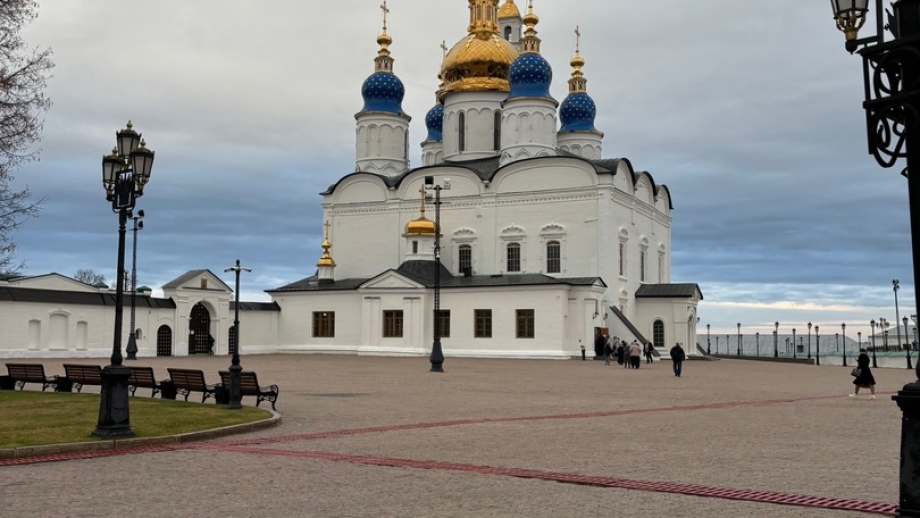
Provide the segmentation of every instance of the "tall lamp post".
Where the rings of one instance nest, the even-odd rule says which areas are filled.
[[[123,308],[125,243],[126,227],[128,215],[135,207],[136,198],[143,195],[144,186],[148,183],[154,159],[154,152],[146,148],[145,143],[129,121],[126,128],[116,133],[116,146],[110,155],[102,157],[103,184],[106,192],[106,198],[112,205],[112,210],[119,215],[115,312],[112,355],[110,364],[102,369],[100,407],[97,425],[91,435],[104,438],[134,436],[130,425],[128,387],[127,382],[132,372],[124,366],[121,348],[123,327]]]
[[[707,324],[706,329],[707,327],[707,355],[711,355],[711,350],[710,329],[710,324]]]
[[[790,341],[789,337],[786,337],[785,340],[785,351],[787,355],[789,352],[789,345]]]
[[[143,228],[144,210],[139,210],[136,215],[131,216],[133,220],[133,226],[132,230],[133,234],[132,259],[131,288],[131,301],[130,332],[128,342],[126,349],[127,355],[127,360],[136,360],[136,354],[138,350],[136,343],[136,329],[135,325],[136,303],[137,279],[136,261],[137,255],[137,232]]]
[[[910,344],[908,342],[906,349],[907,369],[912,369],[911,350]],[[908,332],[908,325],[909,319],[905,316],[902,321],[904,327],[905,335],[905,340],[909,341],[910,340]]]
[[[843,340],[843,366],[845,367],[847,366],[847,362],[846,339],[846,333],[845,335],[846,324],[842,322],[841,327],[841,332]]]
[[[898,341],[898,347],[903,347],[903,343],[901,337],[900,327],[899,323],[901,319],[899,315],[898,298],[897,294],[899,290],[899,280],[893,279],[892,281],[893,287],[896,311],[896,315],[895,326],[897,331]],[[907,360],[908,366],[908,370],[910,367],[910,355],[908,350]],[[906,325],[905,328],[906,331]]]
[[[718,335],[715,337],[716,341],[716,353],[718,356],[719,352],[719,337]]]
[[[424,176],[424,190],[433,190],[435,194],[435,240],[434,247],[435,265],[434,278],[433,329],[434,333],[432,349],[430,356],[430,372],[443,373],[444,356],[442,351],[440,331],[440,271],[441,267],[440,254],[440,207],[441,203],[440,196],[442,190],[450,190],[450,179],[445,177],[443,185],[434,185],[434,176]]]
[[[758,358],[760,356],[759,349],[759,332],[755,332],[755,353]]]
[[[814,330],[815,328],[815,336],[816,340],[815,349],[815,353],[816,365],[820,365],[820,347],[819,326],[815,324]]]
[[[870,342],[872,350],[872,363],[873,361],[872,367],[877,368],[876,350],[875,339],[875,332],[876,322],[874,319],[870,321],[871,334],[870,337]]]
[[[233,267],[225,268],[224,272],[235,272],[234,309],[234,342],[233,353],[230,368],[229,366],[230,377],[229,398],[227,406],[228,409],[238,409],[242,408],[241,401],[241,376],[242,368],[240,364],[240,340],[239,319],[240,297],[240,274],[242,271],[251,272],[251,268],[246,267],[242,267],[239,259],[237,259]]]
[[[741,356],[741,350],[742,352],[741,343],[741,335],[740,331],[741,327],[740,321],[738,324],[737,322],[737,356]]]
[[[773,333],[774,337],[774,357],[778,359],[778,333],[779,321],[775,322],[775,328]]]
[[[808,340],[807,355],[807,359],[811,360],[811,333],[812,323],[808,321],[807,325],[808,329]]]
[[[792,345],[793,359],[797,359],[796,350],[796,345],[795,341],[796,337],[796,329],[792,327]]]

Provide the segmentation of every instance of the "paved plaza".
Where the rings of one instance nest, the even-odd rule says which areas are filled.
[[[113,517],[520,517],[797,517],[878,516],[892,513],[898,501],[898,470],[901,414],[889,395],[914,379],[912,370],[877,369],[879,400],[850,399],[849,368],[731,360],[686,362],[682,378],[673,377],[670,362],[661,362],[633,371],[595,361],[446,359],[444,374],[429,373],[427,359],[312,355],[243,356],[243,368],[256,371],[261,382],[281,385],[277,407],[284,421],[276,428],[204,442],[82,458],[68,454],[49,462],[0,461],[0,516]],[[228,356],[142,359],[130,364],[153,366],[160,379],[170,366],[204,369],[212,383],[229,364]],[[42,360],[50,374],[62,372],[61,360]]]

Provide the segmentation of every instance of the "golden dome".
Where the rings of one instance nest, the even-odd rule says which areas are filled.
[[[436,232],[435,223],[422,215],[420,218],[408,222],[405,228],[405,235],[434,236]]]
[[[507,78],[508,70],[519,54],[515,47],[496,33],[486,32],[470,33],[452,48],[445,57],[441,69],[441,76],[445,84],[443,92],[466,91],[511,91]]]
[[[521,16],[519,11],[513,0],[506,0],[506,2],[500,7],[498,15],[499,18],[517,17]]]

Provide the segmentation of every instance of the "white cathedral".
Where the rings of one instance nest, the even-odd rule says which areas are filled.
[[[323,353],[424,356],[430,353],[437,317],[445,357],[570,358],[595,353],[595,335],[605,331],[626,340],[651,341],[662,353],[679,341],[690,355],[701,354],[696,347],[697,306],[703,296],[697,284],[670,284],[672,200],[667,186],[656,184],[649,172],[636,172],[627,158],[602,159],[603,133],[595,128],[596,105],[588,93],[583,61],[576,43],[567,97],[560,103],[551,96],[552,69],[541,53],[532,1],[523,17],[513,0],[469,0],[469,33],[443,56],[435,105],[426,115],[427,138],[422,144],[422,167],[409,168],[409,117],[401,107],[405,89],[394,70],[385,16],[374,71],[362,85],[363,108],[356,116],[356,171],[339,179],[323,192],[324,240],[315,275],[268,291],[272,303],[240,303],[243,353]],[[113,295],[107,288],[89,286],[56,274],[0,278],[0,357],[104,357],[111,353]],[[137,321],[134,328],[139,357],[204,353],[225,354],[234,347],[232,290],[209,270],[193,270],[163,286],[164,298],[153,298],[146,290],[137,294]],[[436,291],[440,309],[435,317]]]

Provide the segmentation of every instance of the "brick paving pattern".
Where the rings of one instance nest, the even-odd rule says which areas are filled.
[[[279,427],[206,442],[118,451],[100,451],[0,461],[0,516],[48,516],[413,517],[708,516],[803,517],[892,515],[896,512],[901,414],[889,395],[914,378],[908,370],[877,369],[879,400],[850,399],[849,369],[741,361],[687,362],[683,378],[675,378],[667,361],[633,371],[595,361],[446,359],[445,374],[429,373],[426,359],[311,355],[242,356],[244,369],[257,371],[261,381],[281,385],[278,408],[285,418]],[[211,379],[230,362],[227,357],[144,358],[132,363],[153,366],[159,379],[165,377],[167,366],[202,368]],[[49,373],[60,371],[61,360],[43,360]]]

